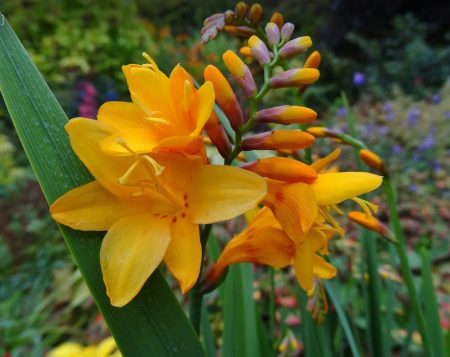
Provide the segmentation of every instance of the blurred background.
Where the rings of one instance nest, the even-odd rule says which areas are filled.
[[[314,49],[322,52],[321,79],[305,93],[305,103],[319,113],[318,124],[346,131],[345,118],[348,113],[342,102],[342,92],[348,96],[361,139],[383,158],[394,174],[397,186],[401,219],[410,246],[409,257],[416,274],[420,274],[419,248],[425,247],[431,251],[434,283],[438,299],[442,329],[448,332],[450,325],[450,246],[449,242],[450,150],[450,6],[444,1],[420,1],[394,0],[364,1],[320,0],[316,1],[287,0],[283,1],[260,1],[268,18],[273,11],[279,11],[296,26],[296,35],[311,35]],[[167,74],[179,62],[201,82],[204,67],[211,62],[222,68],[221,56],[228,48],[239,50],[240,42],[223,33],[204,47],[199,42],[202,23],[207,16],[234,7],[234,1],[134,0],[94,1],[84,0],[63,0],[56,2],[33,0],[10,0],[0,2],[0,11],[9,21],[70,118],[77,116],[95,118],[99,106],[107,100],[130,100],[121,68],[123,64],[144,62],[140,53],[147,52]],[[71,340],[84,344],[97,343],[107,336],[107,331],[55,225],[48,216],[48,208],[17,138],[5,107],[0,97],[0,356],[40,356],[64,341]],[[381,256],[380,275],[391,284],[398,284],[395,321],[392,327],[393,352],[398,351],[407,337],[408,313],[400,279],[390,265],[389,258]],[[350,288],[358,276],[356,269],[359,244],[356,230],[349,226],[349,234],[333,246],[336,266],[345,268],[337,278],[344,287]],[[279,319],[286,322],[287,330],[279,331],[280,344],[299,329],[298,306],[293,302],[289,290],[279,281],[277,302],[280,313]],[[367,326],[356,291],[345,293],[344,303],[353,301],[346,310],[353,317],[352,328],[363,333]],[[292,92],[287,90],[267,99],[267,103],[292,103]],[[218,337],[223,326],[221,313],[213,310],[212,318]],[[380,196],[374,199],[380,206],[380,220],[387,220],[385,204]],[[265,285],[255,287],[255,296],[263,305]],[[419,342],[413,335],[407,353],[416,354]],[[332,149],[325,144],[314,148],[314,154],[325,154]],[[355,168],[350,150],[345,152],[348,168]],[[300,342],[290,353],[300,355],[303,347]],[[228,239],[226,233],[218,232],[219,238]]]

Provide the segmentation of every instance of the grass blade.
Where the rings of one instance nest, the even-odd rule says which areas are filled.
[[[6,20],[0,27],[0,89],[15,127],[32,167],[49,204],[68,190],[92,180],[90,176],[73,153],[63,127],[67,121],[67,117]],[[162,276],[159,272],[155,272],[135,299],[123,308],[118,309],[111,306],[106,296],[99,263],[99,251],[103,234],[77,231],[61,226],[61,232],[93,296],[120,348],[125,356],[148,356],[149,351],[158,356],[202,356],[204,351],[182,309]]]

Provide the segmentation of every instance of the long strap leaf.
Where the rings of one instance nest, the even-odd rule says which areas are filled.
[[[70,189],[93,180],[73,153],[63,127],[67,122],[67,117],[10,26],[6,21],[0,25],[0,89],[22,144],[47,200],[50,203]],[[204,351],[184,313],[164,279],[159,272],[155,272],[137,297],[122,309],[111,307],[106,295],[99,264],[99,252],[102,234],[76,231],[60,226],[61,232],[80,270],[120,349],[125,356],[203,356]]]

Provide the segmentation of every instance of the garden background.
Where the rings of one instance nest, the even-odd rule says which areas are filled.
[[[304,101],[319,113],[318,123],[347,132],[346,116],[352,115],[356,121],[359,137],[384,159],[394,177],[398,189],[399,213],[408,244],[408,257],[419,287],[423,272],[422,255],[430,256],[434,287],[439,308],[440,324],[450,350],[450,254],[449,233],[450,211],[449,147],[450,125],[450,7],[443,2],[379,1],[374,2],[323,0],[313,2],[288,0],[261,2],[266,12],[279,11],[296,26],[296,33],[313,37],[313,49],[322,52],[321,79],[305,93]],[[106,101],[130,99],[121,70],[122,64],[142,62],[141,51],[149,53],[167,74],[178,62],[200,79],[205,66],[210,62],[222,68],[221,54],[230,48],[238,50],[241,44],[223,34],[205,46],[200,45],[200,29],[206,16],[235,6],[233,1],[141,1],[111,1],[63,0],[58,2],[9,0],[0,4],[0,12],[4,14],[59,100],[68,116],[95,118],[99,106]],[[68,340],[86,345],[98,343],[108,336],[108,331],[54,223],[48,215],[48,208],[16,135],[4,105],[0,100],[0,356],[40,356]],[[334,282],[360,351],[373,352],[366,335],[370,327],[365,311],[365,299],[358,284],[365,279],[358,268],[361,260],[359,229],[349,225],[346,238],[335,240],[332,246],[339,273]],[[394,355],[420,355],[420,340],[417,336],[403,282],[390,260],[388,243],[378,238],[379,275],[384,292],[381,309],[392,317],[388,328],[389,350]],[[277,317],[276,348],[280,354],[301,355],[304,351],[302,328],[309,323],[295,284],[290,284],[290,278],[275,272]],[[218,294],[213,292],[206,300],[216,348],[221,346],[224,317]],[[253,297],[265,323],[268,301],[267,270],[256,268],[255,272],[260,278],[253,286]],[[336,355],[347,352],[342,336],[323,337]],[[379,219],[387,221],[386,204],[380,192],[372,200],[380,206]],[[220,245],[228,240],[227,227],[214,231]],[[352,149],[344,149],[348,169],[355,168]],[[332,305],[326,326],[333,326],[337,317]],[[281,91],[278,97],[269,97],[266,103],[277,102],[290,91]],[[322,149],[314,154],[327,154],[331,149],[325,141]]]

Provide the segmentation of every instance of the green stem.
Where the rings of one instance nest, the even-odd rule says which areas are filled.
[[[189,315],[191,323],[198,336],[200,333],[201,310],[203,295],[201,291],[201,284],[200,284],[204,262],[206,248],[208,239],[213,225],[212,224],[208,224],[203,227],[200,235],[200,239],[202,248],[202,256],[200,272],[198,281],[192,289],[190,293],[190,308]]]
[[[270,267],[269,268],[270,289],[269,304],[269,327],[270,337],[271,341],[274,341],[275,337],[275,315],[276,311],[275,302],[275,289],[274,272],[274,268]],[[273,347],[272,345],[271,343],[271,347]]]
[[[397,240],[395,246],[401,269],[413,310],[415,315],[418,328],[422,338],[424,352],[426,356],[432,356],[430,342],[427,325],[417,294],[407,256],[406,247],[406,240],[403,233],[397,209],[394,186],[390,175],[385,175],[383,182],[383,188],[386,196],[392,227]]]

